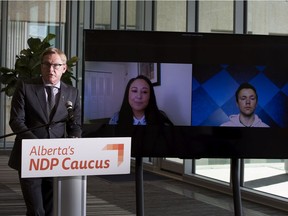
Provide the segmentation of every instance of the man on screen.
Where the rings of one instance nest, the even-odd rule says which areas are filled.
[[[229,121],[222,124],[221,126],[240,127],[269,127],[268,125],[263,122],[262,121],[255,113],[255,110],[257,106],[258,101],[258,97],[255,87],[248,83],[242,83],[238,88],[235,94],[236,99],[236,103],[239,109],[240,113],[229,116]]]

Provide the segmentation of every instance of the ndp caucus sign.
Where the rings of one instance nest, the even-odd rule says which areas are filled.
[[[49,177],[68,176],[91,175],[123,174],[131,173],[130,172],[131,138],[127,137],[122,138],[90,138],[68,139],[24,139],[22,142],[22,177]]]

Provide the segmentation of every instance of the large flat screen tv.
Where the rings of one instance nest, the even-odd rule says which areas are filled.
[[[201,157],[274,158],[288,158],[288,150],[287,142],[288,114],[288,37],[282,36],[199,33],[174,32],[103,30],[84,30],[84,37],[83,118],[84,125],[89,125],[96,130],[99,125],[107,125],[109,118],[120,109],[126,85],[129,79],[140,74],[148,76],[154,85],[158,107],[165,112],[176,127],[169,128],[133,127],[132,142],[132,155],[164,157],[174,156],[184,158]],[[242,83],[248,83],[254,86],[258,94],[258,103],[255,113],[268,127],[264,128],[254,127],[220,127],[233,115],[239,113],[236,103],[235,92]],[[102,136],[93,132],[92,136]],[[114,135],[108,131],[108,136]],[[113,133],[117,135],[122,133]]]
[[[84,61],[83,118],[84,123],[92,123],[102,119],[107,119],[120,109],[126,84],[130,78],[142,74],[149,76],[154,85],[159,108],[166,113],[175,125],[196,126],[219,126],[228,119],[230,115],[239,113],[235,98],[235,92],[241,83],[248,82],[256,88],[258,96],[258,102],[256,113],[268,126],[278,128],[288,128],[288,62],[287,57],[288,37],[280,36],[198,33],[170,32],[98,30],[84,30]]]

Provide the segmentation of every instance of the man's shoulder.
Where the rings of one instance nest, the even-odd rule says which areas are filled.
[[[73,91],[77,91],[79,90],[75,87],[71,85],[67,84],[62,81],[61,82],[61,88],[65,89],[69,91],[69,90]]]
[[[233,114],[229,116],[227,121],[221,124],[220,126],[231,126],[229,127],[234,126],[241,126],[241,124],[239,120],[239,114]]]

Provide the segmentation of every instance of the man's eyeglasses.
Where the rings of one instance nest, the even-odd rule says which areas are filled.
[[[43,62],[45,63],[41,63],[45,68],[50,69],[52,65],[53,69],[57,69],[55,70],[60,69],[61,66],[65,64],[51,64],[47,62]]]

